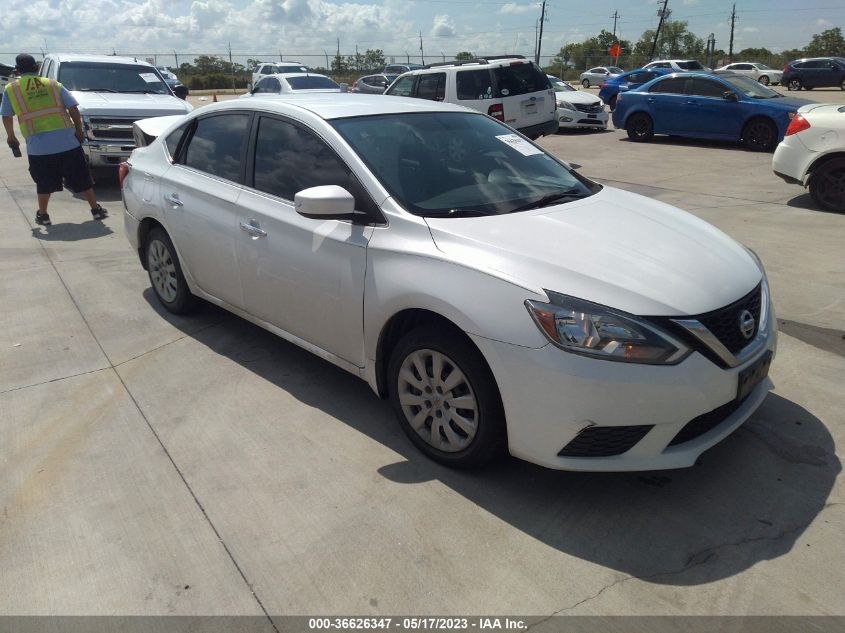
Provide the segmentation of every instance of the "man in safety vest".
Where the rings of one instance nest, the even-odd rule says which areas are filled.
[[[49,226],[51,222],[47,208],[51,193],[61,191],[63,179],[72,192],[81,194],[88,201],[94,220],[103,220],[108,212],[99,205],[93,190],[93,183],[81,144],[85,138],[77,101],[59,82],[37,75],[37,66],[34,58],[26,53],[16,56],[16,68],[19,78],[7,84],[0,108],[0,113],[7,136],[7,143],[14,151],[21,145],[14,132],[13,117],[17,116],[21,134],[26,139],[30,173],[37,186],[38,208],[35,218],[36,224]]]

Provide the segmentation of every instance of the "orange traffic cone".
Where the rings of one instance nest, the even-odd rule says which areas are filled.
[[[213,95],[213,102],[216,103],[218,102],[216,91]]]

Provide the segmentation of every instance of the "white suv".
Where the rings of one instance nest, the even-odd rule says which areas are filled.
[[[703,65],[696,60],[657,60],[645,65],[643,69],[660,68],[672,69],[675,72],[709,72],[711,69]]]
[[[482,112],[504,122],[530,138],[556,133],[558,128],[555,93],[546,75],[537,65],[521,56],[490,57],[462,62],[454,62],[431,64],[425,68],[406,73],[397,78],[386,91],[385,95],[412,97],[462,105]]]
[[[251,87],[256,85],[264,77],[270,75],[284,73],[298,73],[309,72],[308,67],[300,62],[291,61],[293,62],[269,63],[258,63],[253,70],[252,75]]]

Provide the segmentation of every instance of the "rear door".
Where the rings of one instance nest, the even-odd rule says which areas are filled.
[[[650,87],[646,100],[648,109],[652,116],[655,132],[666,134],[682,134],[687,132],[689,128],[689,122],[685,120],[688,115],[688,111],[686,90],[687,78],[683,76],[679,77],[671,77],[659,81]]]
[[[533,62],[519,61],[500,66],[494,66],[492,70],[494,86],[494,96],[499,99],[503,107],[505,123],[519,129],[541,124],[554,119],[556,106],[555,94],[547,76]]]
[[[418,75],[414,97],[441,102],[445,100],[446,79],[446,74],[442,72],[438,73],[426,73]]]

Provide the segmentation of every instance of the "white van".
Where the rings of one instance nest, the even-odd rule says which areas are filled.
[[[253,68],[250,88],[254,87],[260,80],[266,76],[282,73],[298,73],[309,72],[309,68],[300,62],[294,61],[289,62],[271,63],[259,63]]]
[[[555,93],[546,75],[537,65],[521,56],[491,56],[468,61],[431,64],[420,70],[411,71],[396,78],[386,91],[386,95],[413,97],[462,105],[485,113],[509,125],[531,139],[554,133],[558,130]]]

